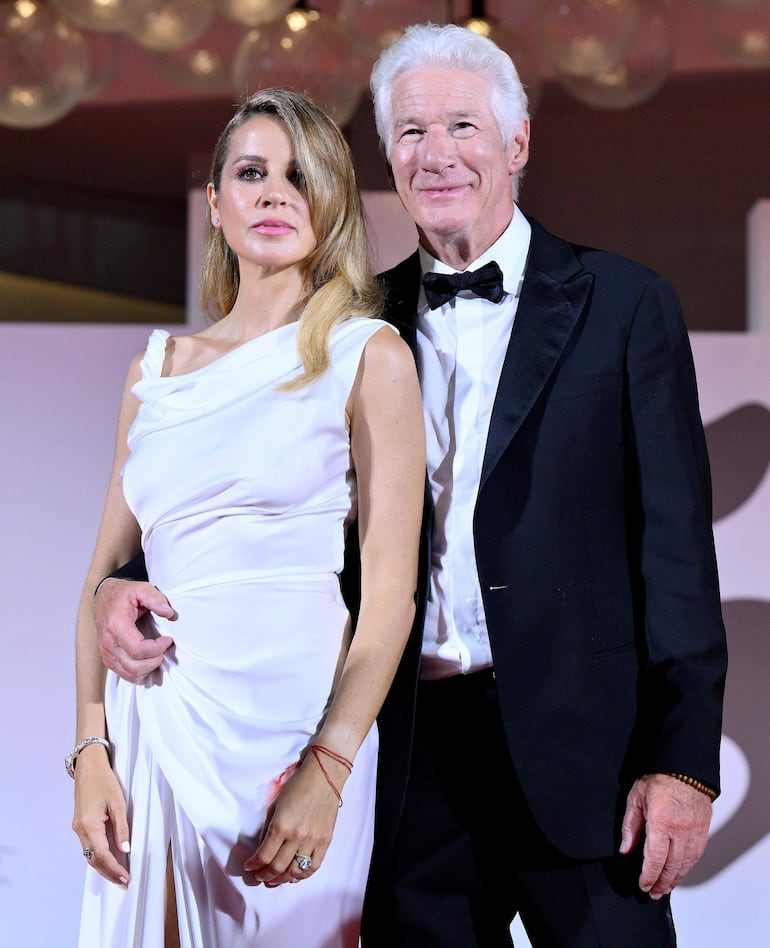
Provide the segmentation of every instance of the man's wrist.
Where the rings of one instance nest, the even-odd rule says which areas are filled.
[[[139,582],[149,581],[148,578],[144,556],[141,552],[131,560],[115,570],[99,582],[93,592],[95,597],[103,583],[108,579],[118,579]]]
[[[691,787],[707,796],[712,803],[718,795],[717,791],[697,779],[681,773],[662,771],[664,775],[669,776]]]
[[[129,579],[126,577],[119,577],[115,575],[109,575],[102,578],[97,585],[94,590],[94,598],[98,594],[99,590],[103,584],[109,580],[118,579]]]

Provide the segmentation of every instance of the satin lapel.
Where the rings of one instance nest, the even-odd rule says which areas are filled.
[[[481,488],[536,401],[557,363],[586,303],[593,281],[591,273],[582,271],[569,245],[548,234],[533,222],[533,235],[529,261],[491,418],[480,484]],[[549,273],[538,265],[538,258],[548,258],[550,250],[557,250],[550,262],[557,264]]]

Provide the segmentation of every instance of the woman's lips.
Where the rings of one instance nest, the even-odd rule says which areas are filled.
[[[271,219],[258,222],[252,228],[260,234],[271,235],[284,235],[292,232],[294,228],[288,223],[282,220],[274,220]]]

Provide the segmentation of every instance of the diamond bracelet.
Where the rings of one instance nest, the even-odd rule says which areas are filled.
[[[91,744],[98,743],[104,746],[107,750],[108,756],[111,757],[111,744],[107,739],[99,737],[90,737],[81,741],[73,748],[72,752],[66,755],[64,759],[65,768],[70,777],[74,779],[76,759],[82,750],[87,746]]]

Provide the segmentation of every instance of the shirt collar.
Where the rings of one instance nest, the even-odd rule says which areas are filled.
[[[493,260],[497,262],[503,273],[503,285],[506,293],[518,297],[531,237],[531,226],[516,204],[512,219],[503,233],[490,247],[468,266],[466,270],[475,270]],[[447,265],[433,256],[430,252],[420,245],[419,250],[421,272],[454,273],[455,269]],[[425,305],[424,295],[421,290],[421,306]]]

